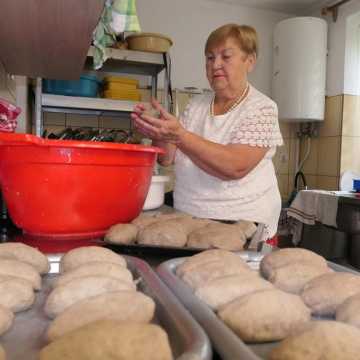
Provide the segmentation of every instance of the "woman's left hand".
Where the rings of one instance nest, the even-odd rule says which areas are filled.
[[[151,104],[154,109],[158,111],[160,114],[158,118],[147,114],[145,106],[141,104],[135,106],[134,111],[131,115],[131,117],[137,130],[146,136],[154,140],[168,142],[177,144],[181,141],[181,137],[186,131],[181,125],[178,119],[163,108],[157,100],[152,99]]]

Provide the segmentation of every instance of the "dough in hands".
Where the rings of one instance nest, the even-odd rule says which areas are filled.
[[[310,311],[303,302],[299,296],[275,289],[269,290],[254,292],[239,298],[219,309],[218,315],[243,341],[250,342],[262,342],[282,340],[290,334],[293,330],[307,322],[311,319]]]
[[[134,243],[138,232],[138,228],[136,225],[132,224],[117,224],[110,227],[110,228],[105,235],[104,240],[109,243],[119,244],[123,244],[125,245]]]
[[[13,257],[17,260],[27,263],[34,267],[41,275],[47,273],[50,269],[50,265],[48,260],[46,256],[37,249],[22,243],[10,242],[5,243],[0,243],[0,257],[6,257],[8,256]]]
[[[126,267],[126,262],[124,258],[116,253],[106,248],[98,246],[86,246],[73,249],[64,255],[61,259],[60,264],[60,268],[61,272],[66,272],[91,261],[96,261],[109,262],[121,265]]]
[[[231,224],[224,224],[219,222],[215,222],[194,231],[189,234],[187,243],[187,247],[192,248],[202,249],[217,248],[234,251],[242,250],[246,242],[246,238],[243,232],[237,225]]]
[[[105,276],[98,275],[96,276],[89,276],[76,278],[61,286],[58,286],[52,290],[47,299],[45,305],[45,312],[49,318],[53,318],[57,316],[69,307],[79,301],[108,292],[127,290],[136,290],[135,284],[122,281],[121,280]]]
[[[272,284],[258,276],[258,272],[252,271],[254,272],[246,272],[242,274],[225,276],[225,277],[216,278],[215,280],[208,282],[204,285],[197,288],[195,292],[195,295],[207,304],[214,310],[217,311],[219,307],[226,305],[237,298],[257,291],[270,289],[274,288]]]
[[[125,267],[121,265],[115,263],[111,263],[98,261],[92,261],[85,264],[79,266],[59,276],[58,278],[54,279],[53,287],[64,285],[73,279],[80,278],[85,276],[89,276],[100,275],[115,278],[123,281],[129,283],[133,283],[133,277],[130,271]]]
[[[304,302],[311,310],[313,315],[331,316],[335,315],[337,308],[348,298],[360,292],[360,276],[354,274],[342,272],[332,272],[316,277],[305,285],[301,295]]]
[[[104,319],[122,321],[130,321],[140,323],[147,323],[151,321],[154,315],[155,307],[154,301],[149,297],[139,292],[133,291],[120,291],[116,292],[106,293],[77,302],[68,308],[53,320],[50,325],[47,332],[47,338],[51,341],[62,336],[67,333],[92,322]]]
[[[41,290],[41,278],[37,270],[32,266],[27,263],[21,261],[10,259],[2,258],[4,259],[0,259],[0,275],[6,275],[21,278],[26,280],[30,282],[35,290]]]
[[[360,349],[360,345],[359,341],[360,335],[360,330],[352,326],[336,321],[312,321],[301,327],[293,334],[284,340],[270,352],[269,360],[302,360],[309,359],[336,360],[340,359],[347,360],[355,360],[359,359]]]
[[[152,324],[142,324],[130,322],[121,322],[113,320],[102,320],[88,324],[65,335],[57,339],[41,350],[40,355],[40,360],[117,360],[173,360],[169,342],[167,334],[160,326]]]

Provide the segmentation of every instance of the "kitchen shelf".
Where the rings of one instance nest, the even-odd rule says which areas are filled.
[[[46,94],[42,92],[42,79],[37,77],[34,91],[35,93],[35,129],[36,135],[40,136],[43,132],[43,112],[55,112],[79,114],[90,115],[99,115],[116,116],[120,113],[128,113],[132,111],[134,106],[137,102],[99,98],[92,98],[65,96],[60,95]],[[103,65],[99,72],[122,74],[133,74],[151,76],[151,96],[157,98],[157,81],[158,75],[161,71],[165,70],[164,83],[164,106],[168,109],[168,93],[169,75],[167,70],[165,58],[167,59],[168,54],[164,54],[129,50],[108,48],[108,58]],[[91,46],[88,52],[84,67],[84,70],[93,70],[93,57],[95,49]]]

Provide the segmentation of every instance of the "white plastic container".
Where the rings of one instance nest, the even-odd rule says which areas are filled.
[[[275,28],[274,35],[274,68],[272,81],[273,89],[273,99],[277,103],[279,111],[279,119],[288,122],[303,122],[320,121],[324,120],[327,46],[327,24],[325,20],[313,17],[297,17],[284,20],[278,23]]]
[[[164,203],[165,184],[169,181],[169,177],[167,176],[163,176],[153,175],[152,178],[151,184],[143,207],[143,210],[150,210],[155,209],[163,205]]]

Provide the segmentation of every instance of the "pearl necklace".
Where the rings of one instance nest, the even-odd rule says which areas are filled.
[[[239,97],[233,104],[229,109],[222,114],[220,115],[224,115],[231,112],[232,111],[244,100],[248,93],[249,88],[249,84],[247,84],[247,85],[242,93]],[[210,115],[213,119],[214,117],[214,104],[215,96],[214,96],[211,102],[210,107]]]

